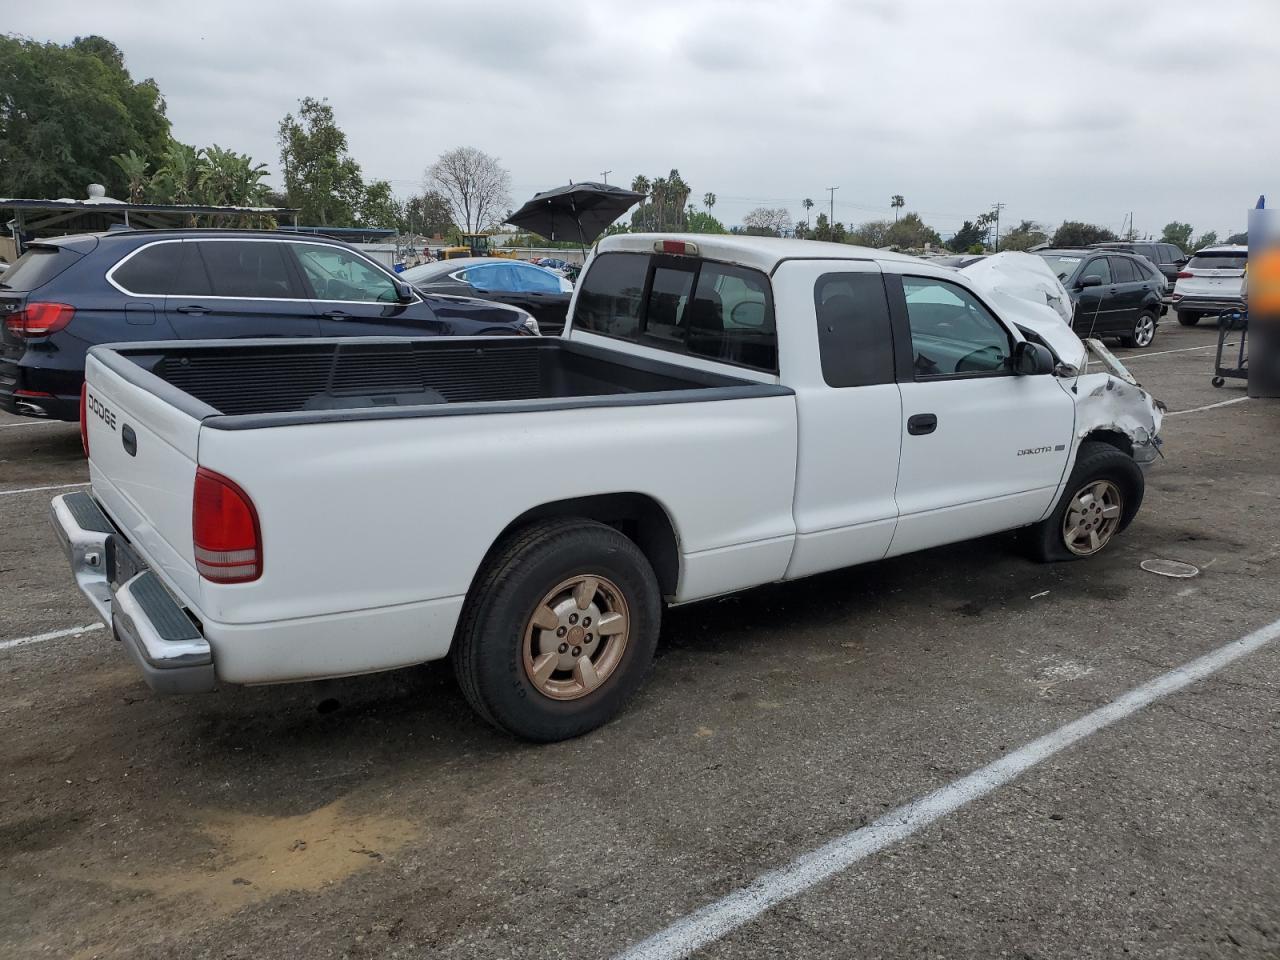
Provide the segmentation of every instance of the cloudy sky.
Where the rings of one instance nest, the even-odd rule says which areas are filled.
[[[716,215],[734,224],[753,206],[785,206],[799,218],[805,196],[827,209],[828,186],[835,186],[835,219],[849,223],[892,216],[888,197],[897,192],[945,235],[998,200],[1006,204],[1003,221],[1085,219],[1119,229],[1130,210],[1139,231],[1156,231],[1173,218],[1224,234],[1245,229],[1245,212],[1263,191],[1280,203],[1280,164],[1258,159],[1280,157],[1280,0],[846,0],[731,0],[391,2],[224,0],[209,3],[41,0],[8,10],[0,30],[67,43],[77,34],[101,33],[121,47],[134,77],[154,76],[166,98],[175,136],[188,143],[234,148],[278,168],[277,121],[304,96],[328,97],[367,178],[386,178],[401,196],[419,189],[424,168],[444,149],[470,144],[498,156],[511,173],[515,205],[541,189],[611,171],[610,183],[678,168],[698,199],[708,190],[717,194]]]

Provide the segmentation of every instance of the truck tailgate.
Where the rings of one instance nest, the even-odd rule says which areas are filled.
[[[199,595],[198,580],[193,563],[192,502],[200,422],[139,386],[129,382],[91,355],[86,366],[86,421],[88,426],[89,460],[93,495],[153,568],[191,606]]]

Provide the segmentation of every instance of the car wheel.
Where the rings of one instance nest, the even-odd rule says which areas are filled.
[[[1188,311],[1177,311],[1177,320],[1180,325],[1189,327],[1197,325],[1201,318],[1201,314]]]
[[[1119,337],[1122,346],[1144,348],[1150,345],[1154,338],[1156,330],[1156,318],[1154,313],[1145,310],[1140,312],[1135,322],[1132,334]]]
[[[1025,541],[1033,558],[1046,562],[1081,559],[1100,553],[1124,530],[1136,514],[1143,498],[1145,483],[1141,470],[1130,455],[1111,445],[1096,440],[1082,443],[1062,498],[1049,517],[1025,531]]]
[[[650,564],[634,542],[609,526],[581,518],[545,520],[513,533],[491,553],[468,596],[454,642],[454,669],[466,699],[481,716],[499,728],[524,739],[545,743],[578,736],[607,722],[637,689],[654,655],[661,617],[661,592]]]

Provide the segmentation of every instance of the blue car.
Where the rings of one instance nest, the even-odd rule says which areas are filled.
[[[189,229],[181,230],[126,230],[37,241],[0,278],[0,407],[14,413],[77,421],[86,354],[93,345],[126,341],[195,340],[262,337],[461,336],[537,334],[537,323],[527,311],[504,304],[422,293],[350,245],[326,237],[289,235],[265,231]]]

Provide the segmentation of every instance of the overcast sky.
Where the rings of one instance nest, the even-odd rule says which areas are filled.
[[[998,200],[1006,204],[1001,225],[1027,218],[1053,225],[1068,217],[1119,228],[1130,210],[1139,231],[1155,231],[1174,218],[1225,234],[1246,228],[1245,211],[1262,191],[1280,204],[1280,53],[1280,0],[1043,0],[765,0],[457,2],[143,2],[77,3],[41,0],[9,8],[0,28],[41,40],[69,41],[77,34],[101,33],[122,48],[134,77],[154,77],[166,98],[175,137],[198,146],[214,143],[251,154],[278,171],[277,123],[304,96],[328,97],[367,178],[387,178],[400,196],[419,190],[424,168],[444,149],[469,144],[496,155],[511,172],[515,206],[540,189],[611,172],[610,183],[679,169],[698,202],[707,190],[718,196],[714,213],[730,225],[754,206],[785,206],[799,220],[805,196],[827,210],[827,187],[835,185],[835,219],[849,223],[892,216],[888,197],[897,192],[945,235]]]

